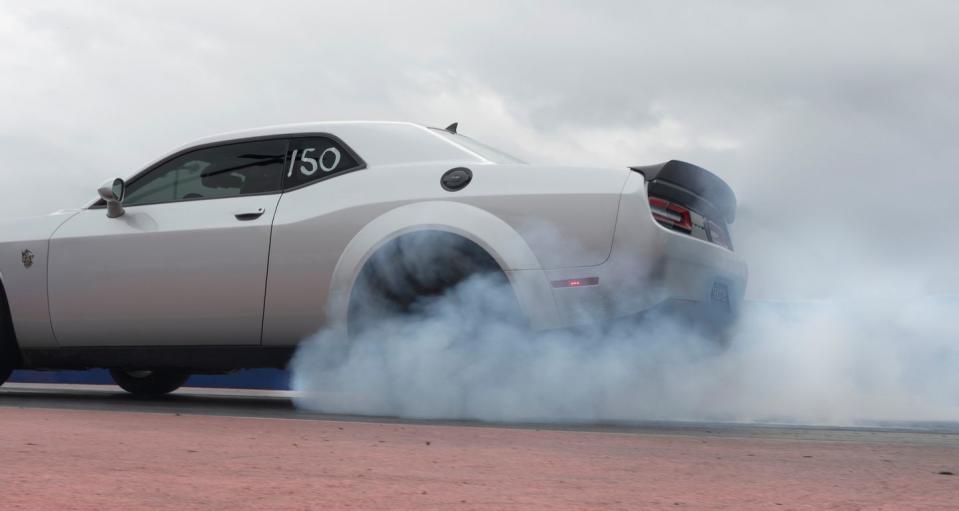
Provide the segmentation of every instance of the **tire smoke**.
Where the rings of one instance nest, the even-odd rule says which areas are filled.
[[[959,321],[955,321],[959,300],[944,296],[902,297],[900,288],[874,285],[842,298],[792,303],[760,302],[746,303],[725,347],[671,317],[655,317],[584,329],[532,332],[522,324],[510,287],[500,279],[478,274],[419,304],[408,314],[387,314],[348,337],[346,325],[332,326],[303,343],[291,364],[297,406],[320,412],[436,419],[472,419],[511,422],[605,422],[661,420],[788,423],[834,425],[876,425],[891,421],[959,421]]]

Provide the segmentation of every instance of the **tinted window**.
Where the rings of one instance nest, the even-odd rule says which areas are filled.
[[[288,189],[358,168],[360,163],[343,147],[331,139],[323,137],[294,138],[290,142],[288,163],[284,175],[285,183],[284,187]]]
[[[123,205],[133,205],[274,192],[280,191],[287,143],[284,139],[231,144],[193,151],[166,162],[128,185]]]

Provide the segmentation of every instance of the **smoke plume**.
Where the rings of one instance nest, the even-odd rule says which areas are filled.
[[[959,320],[959,299],[905,292],[902,281],[887,273],[886,278],[834,291],[829,298],[803,301],[747,303],[724,345],[670,317],[651,317],[575,330],[530,332],[519,319],[511,290],[502,280],[477,274],[440,295],[417,303],[408,314],[384,314],[350,337],[344,324],[321,331],[302,345],[292,364],[298,406],[322,412],[417,418],[474,419],[487,421],[588,422],[671,420],[857,425],[897,421],[959,421]],[[416,256],[402,265],[414,269],[422,258]],[[422,255],[422,250],[406,250],[407,254]]]

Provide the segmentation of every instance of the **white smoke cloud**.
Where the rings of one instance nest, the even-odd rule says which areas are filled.
[[[292,363],[294,388],[299,391],[298,406],[325,412],[426,418],[471,419],[494,421],[549,421],[598,422],[652,420],[745,421],[843,425],[872,424],[884,421],[959,421],[959,323],[949,319],[959,311],[959,299],[918,295],[908,289],[910,278],[899,280],[890,275],[887,280],[861,286],[828,300],[805,302],[764,302],[747,304],[724,349],[712,335],[702,336],[681,321],[657,317],[577,330],[531,332],[518,322],[509,287],[501,282],[475,276],[405,316],[386,315],[351,339],[343,325],[324,330],[303,344]],[[402,266],[417,267],[415,259]]]

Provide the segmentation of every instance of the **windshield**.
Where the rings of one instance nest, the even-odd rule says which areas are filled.
[[[495,163],[508,164],[524,164],[527,163],[513,156],[496,149],[463,135],[451,133],[443,129],[435,128],[430,128],[432,131],[466,149],[481,156],[486,159]]]

